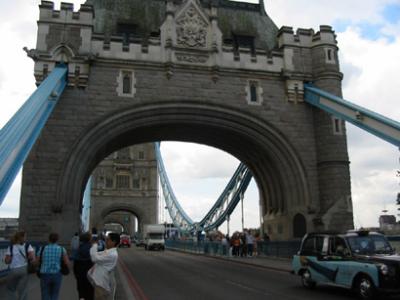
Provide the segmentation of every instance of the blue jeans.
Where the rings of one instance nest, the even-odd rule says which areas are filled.
[[[42,300],[56,300],[58,299],[62,281],[62,275],[61,273],[57,273],[55,274],[41,274],[41,288]]]

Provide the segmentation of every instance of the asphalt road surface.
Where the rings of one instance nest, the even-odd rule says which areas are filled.
[[[133,247],[129,249],[120,249],[119,253],[126,271],[130,273],[130,282],[136,291],[136,300],[198,300],[202,299],[207,300],[220,299],[237,300],[277,299],[281,300],[314,299],[357,299],[351,292],[343,288],[318,286],[313,290],[307,290],[301,286],[300,278],[287,272],[276,271],[208,257],[193,255],[170,251],[146,251],[142,248]],[[397,297],[389,299],[400,299]]]

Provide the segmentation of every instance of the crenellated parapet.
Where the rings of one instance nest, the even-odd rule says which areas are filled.
[[[44,79],[57,63],[67,63],[69,71],[69,86],[85,87],[87,84],[90,62],[94,59],[91,49],[91,44],[93,28],[93,22],[94,14],[92,6],[83,4],[78,11],[74,11],[74,4],[66,3],[62,3],[59,11],[54,9],[54,3],[50,1],[42,1],[39,7],[40,11],[38,23],[38,33],[36,49],[30,50],[26,49],[27,53],[35,62],[35,77],[38,85]]]
[[[335,33],[330,26],[320,26],[320,31],[316,32],[312,29],[299,29],[294,33],[293,28],[284,26],[279,31],[277,36],[278,40],[278,48],[283,54],[283,74],[286,79],[287,93],[287,99],[291,102],[302,102],[304,92],[303,85],[304,81],[313,81],[317,78],[327,74],[341,79],[342,75],[339,71],[338,50],[336,37]]]
[[[340,76],[338,64],[336,35],[330,26],[321,26],[317,33],[312,29],[298,29],[295,34],[291,27],[283,27],[276,31],[275,46],[267,41],[275,31],[271,26],[269,35],[263,40],[260,32],[256,34],[251,32],[252,26],[247,28],[242,24],[236,28],[231,18],[239,18],[250,24],[251,19],[257,17],[261,18],[265,17],[257,4],[243,7],[236,3],[212,1],[207,4],[194,0],[179,1],[167,0],[163,7],[164,16],[157,33],[154,28],[149,33],[136,32],[141,20],[131,19],[123,20],[109,29],[95,30],[96,24],[103,22],[94,19],[95,6],[84,4],[75,12],[73,4],[62,3],[59,11],[54,9],[54,3],[50,1],[41,1],[38,36],[36,49],[26,50],[29,56],[35,60],[35,76],[39,84],[56,63],[63,62],[69,64],[69,84],[81,87],[87,86],[90,63],[95,59],[114,62],[121,61],[124,65],[147,64],[157,64],[165,68],[167,78],[173,77],[173,70],[177,67],[193,67],[208,70],[213,81],[217,81],[221,70],[233,70],[253,72],[260,72],[282,78],[286,81],[287,101],[297,103],[303,100],[303,82],[312,81],[314,77],[326,74]],[[101,19],[107,16],[97,16]]]

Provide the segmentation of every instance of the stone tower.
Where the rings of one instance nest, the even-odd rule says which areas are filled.
[[[210,145],[234,155],[248,166],[254,175],[259,191],[264,230],[274,239],[286,239],[302,235],[306,231],[325,229],[345,230],[353,227],[349,166],[344,122],[303,102],[303,83],[308,82],[337,95],[341,95],[341,82],[336,35],[330,26],[321,26],[318,31],[307,29],[278,28],[267,14],[263,5],[224,0],[90,0],[75,13],[71,4],[62,3],[60,10],[55,10],[51,1],[41,1],[37,46],[27,53],[35,60],[35,76],[38,83],[60,62],[68,63],[69,88],[65,91],[24,166],[20,213],[21,224],[33,239],[44,239],[50,230],[62,231],[68,239],[79,226],[79,214],[85,182],[98,163],[115,151],[131,145],[167,140],[186,141]]]
[[[125,148],[111,154],[98,165],[92,174],[90,221],[90,228],[95,227],[99,230],[103,229],[105,224],[110,223],[117,223],[123,225],[125,229],[129,234],[133,234],[134,229],[133,216],[137,217],[139,230],[142,228],[143,224],[151,224],[158,223],[158,189],[157,164],[155,156],[153,144],[143,144]]]

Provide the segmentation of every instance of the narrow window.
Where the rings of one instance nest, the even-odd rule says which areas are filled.
[[[123,76],[123,94],[131,94],[131,89],[132,85],[131,82],[131,78],[130,74],[126,73]]]
[[[106,179],[106,188],[113,188],[113,179],[108,177]]]
[[[342,123],[340,119],[338,118],[333,118],[333,133],[336,135],[341,135],[343,131],[342,128]]]
[[[140,189],[140,180],[138,178],[134,178],[136,179],[133,179],[133,185],[132,183],[133,189]]]
[[[46,64],[44,64],[43,69],[43,79],[47,78],[48,74],[48,65]]]
[[[329,62],[330,61],[332,60],[332,50],[330,49],[328,49],[327,54]]]
[[[251,84],[250,82],[250,101],[253,102],[258,102],[257,95],[257,87],[256,83],[252,82]]]
[[[133,98],[135,94],[135,84],[136,82],[134,72],[131,70],[120,70],[120,71],[117,78],[117,86],[116,91],[119,97],[129,97]]]
[[[248,80],[245,88],[246,94],[246,100],[248,104],[253,105],[261,105],[263,101],[263,97],[262,96],[263,92],[261,87],[260,86],[260,82],[257,80]]]
[[[139,151],[139,159],[143,160],[145,158],[144,155],[144,151]]]
[[[326,48],[325,51],[325,57],[326,63],[333,64],[335,64],[335,53],[333,49],[330,49]]]

